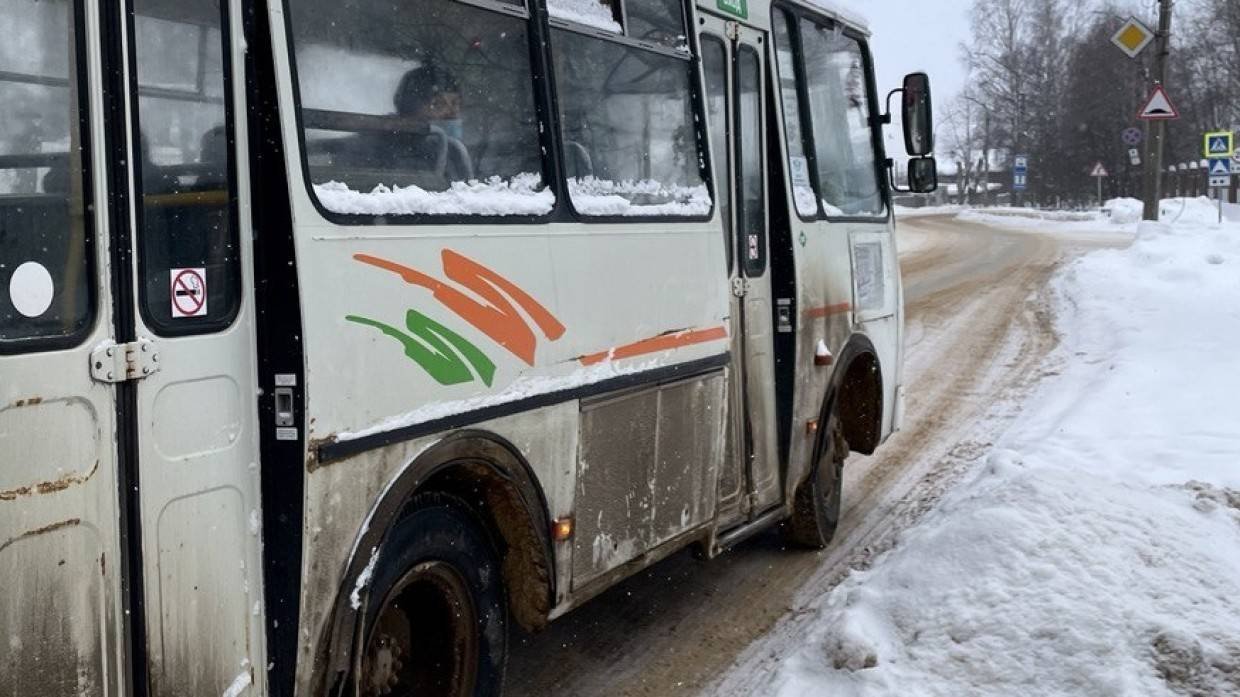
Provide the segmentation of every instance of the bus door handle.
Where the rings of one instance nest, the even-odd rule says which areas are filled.
[[[278,427],[294,426],[294,421],[295,401],[292,387],[280,387],[275,389],[274,393],[275,405],[274,403],[275,421],[275,425]]]

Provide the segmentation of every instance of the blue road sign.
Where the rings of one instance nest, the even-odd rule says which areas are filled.
[[[1027,190],[1028,155],[1016,155],[1013,160],[1013,191],[1019,192]]]
[[[1220,131],[1205,134],[1204,157],[1211,158],[1222,158],[1231,157],[1234,152],[1234,140],[1233,133],[1229,131]]]
[[[1134,127],[1126,128],[1122,133],[1122,139],[1124,143],[1130,146],[1135,146],[1141,143],[1144,137],[1142,129]]]
[[[1209,160],[1208,173],[1209,177],[1230,176],[1232,173],[1232,160],[1229,158],[1212,158]]]

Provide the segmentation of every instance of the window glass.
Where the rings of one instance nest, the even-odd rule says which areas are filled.
[[[293,0],[290,9],[307,165],[314,193],[325,210],[342,214],[391,215],[543,215],[553,210],[554,194],[544,186],[540,127],[535,110],[526,19],[447,0],[426,0],[401,6],[399,12],[386,0]]]
[[[578,213],[596,216],[702,216],[710,214],[712,202],[702,177],[695,118],[691,96],[692,65],[689,61],[564,30],[553,31],[553,51],[570,198]]]
[[[727,111],[727,52],[722,39],[703,35],[701,43],[711,144],[712,162],[715,174],[714,183],[715,194],[718,201],[724,230],[729,269],[733,266],[733,253],[732,224],[730,207],[731,191],[728,157],[728,143],[730,136]]]
[[[829,216],[879,216],[885,211],[879,182],[864,55],[858,41],[834,29],[802,20],[802,47],[811,113],[818,178],[824,211]]]
[[[67,339],[87,330],[92,311],[92,295],[90,227],[85,215],[88,195],[82,177],[86,164],[81,122],[76,57],[78,43],[70,3],[52,0],[0,0],[0,21],[5,37],[0,43],[0,352],[15,352],[28,342],[46,346],[44,339]]]
[[[802,124],[801,102],[798,90],[795,55],[791,37],[795,27],[795,21],[790,13],[778,12],[774,21],[778,72],[778,83],[783,107],[791,184],[797,211],[802,217],[816,217],[818,210],[817,197],[813,187],[808,160],[806,156],[805,130]]]
[[[623,29],[619,20],[619,0],[546,0],[549,14],[552,18],[573,22],[584,25],[617,33],[622,33]]]
[[[625,0],[625,6],[627,25],[627,33],[631,38],[672,48],[688,50],[688,46],[681,0]]]
[[[139,206],[139,268],[142,281],[140,296],[145,321],[160,333],[175,335],[213,331],[230,322],[240,303],[240,266],[234,206],[231,135],[225,101],[222,18],[219,0],[185,3],[168,0],[134,0],[135,24],[134,52],[138,86],[136,181]]]
[[[745,45],[737,53],[737,105],[739,118],[737,128],[738,138],[737,146],[740,206],[740,228],[742,232],[746,275],[753,277],[759,276],[764,272],[766,264],[766,221],[762,153],[763,134],[761,124],[761,74],[757,51]]]

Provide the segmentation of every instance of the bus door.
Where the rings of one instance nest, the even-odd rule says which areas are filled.
[[[772,296],[768,258],[765,160],[765,115],[763,107],[765,34],[738,23],[703,14],[701,41],[716,185],[727,243],[732,300],[734,366],[738,379],[733,380],[731,434],[730,451],[739,455],[730,466],[738,462],[744,491],[739,504],[741,512],[753,517],[781,501],[774,382]],[[721,498],[721,517],[726,517],[730,504],[726,473]]]
[[[226,14],[216,1],[135,0],[97,3],[80,0],[0,0],[0,25],[19,40],[0,42],[0,588],[0,694],[131,695],[146,681],[151,695],[243,694],[246,683],[262,689],[264,658],[261,605],[254,342],[249,256],[242,167],[233,146],[240,90],[227,76],[237,40],[238,8]]]
[[[84,5],[62,0],[0,0],[0,24],[7,38],[0,42],[0,590],[0,695],[122,695],[127,692],[117,672],[123,644],[121,521],[118,506],[115,385],[93,381],[88,363],[92,347],[107,344],[113,335],[112,293],[105,256],[109,240],[97,176],[90,170],[101,161],[98,100],[93,99]]]
[[[244,134],[245,122],[240,0],[128,0],[125,20],[130,159],[134,321],[138,361],[135,372],[138,506],[148,675],[154,695],[243,694],[228,688],[249,683],[260,694],[266,666],[263,631],[257,412],[258,393],[251,242]]]

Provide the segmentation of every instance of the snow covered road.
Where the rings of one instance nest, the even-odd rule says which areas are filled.
[[[845,510],[835,544],[817,555],[783,549],[776,535],[760,536],[718,559],[703,564],[685,552],[651,568],[568,615],[539,636],[514,636],[514,656],[508,672],[509,696],[584,695],[766,694],[781,657],[802,644],[795,627],[814,618],[811,608],[852,569],[867,567],[876,554],[892,546],[898,533],[920,518],[963,473],[974,467],[1015,414],[1015,408],[993,412],[995,402],[1012,403],[1042,377],[1038,367],[1056,344],[1044,295],[1048,278],[1063,258],[1101,246],[1126,244],[1129,238],[1112,230],[1035,231],[999,228],[988,222],[962,221],[951,214],[913,217],[901,222],[902,268],[905,277],[908,335],[908,415],[905,432],[897,435],[874,458],[852,458],[846,467]],[[738,662],[746,670],[728,670]]]
[[[826,593],[806,587],[806,612],[787,618],[750,647],[710,693],[775,695],[779,697],[908,695],[927,696],[1156,696],[1230,697],[1240,693],[1240,364],[1235,349],[1240,325],[1240,224],[1216,226],[1210,204],[1191,200],[1175,225],[1142,224],[1132,247],[1094,253],[1072,263],[1052,280],[1055,325],[1063,343],[1040,364],[1045,374],[1031,394],[999,398],[989,418],[1002,421],[1004,412],[1020,410],[994,443],[981,445],[975,463],[918,525],[905,527],[889,551]]]

